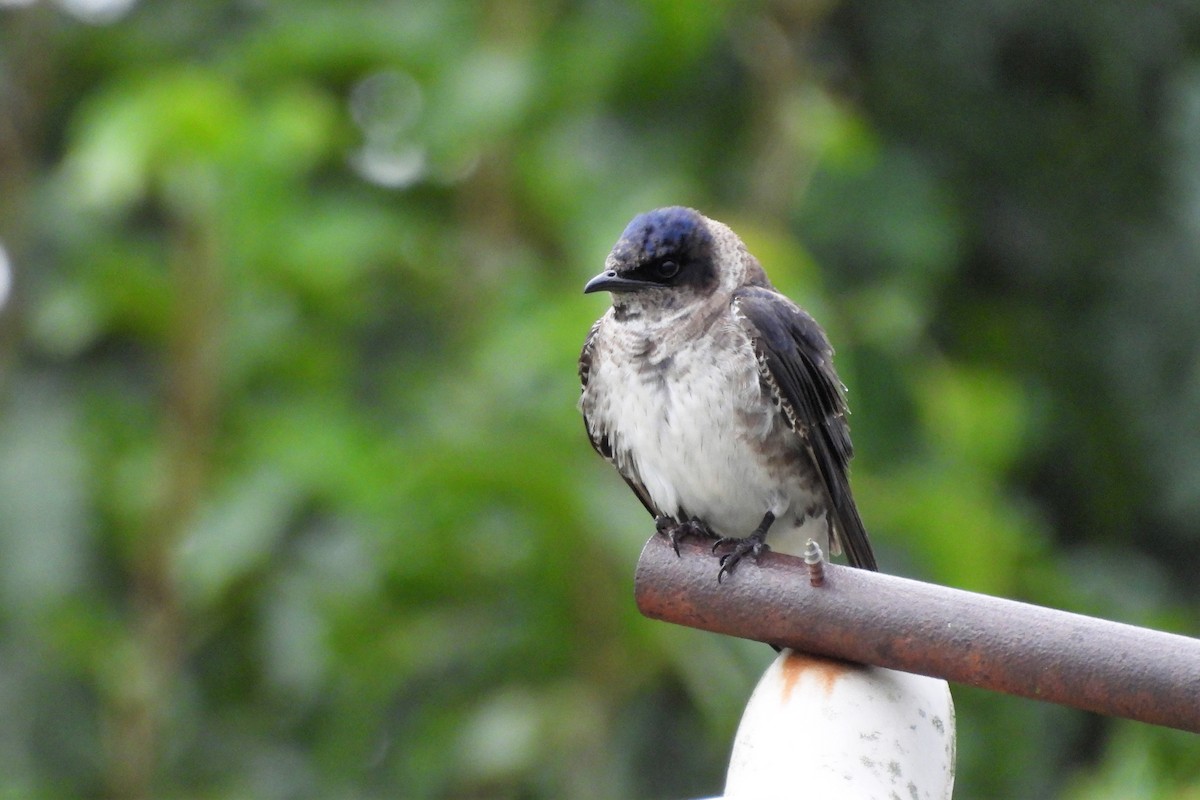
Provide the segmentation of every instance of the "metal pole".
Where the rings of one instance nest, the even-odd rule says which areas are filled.
[[[798,558],[771,552],[745,562],[718,584],[715,560],[704,543],[682,542],[678,558],[666,538],[655,534],[644,548],[636,570],[635,589],[638,608],[648,617],[840,659],[906,671],[1087,710],[1200,733],[1200,640],[853,568],[826,563],[821,585],[810,584],[811,565]]]

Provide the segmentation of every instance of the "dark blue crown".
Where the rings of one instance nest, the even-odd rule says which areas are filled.
[[[699,239],[707,236],[707,229],[700,214],[692,209],[679,206],[672,206],[654,210],[635,217],[624,230],[618,248],[627,252],[636,253],[643,259],[650,260],[668,254],[679,253],[696,244]]]

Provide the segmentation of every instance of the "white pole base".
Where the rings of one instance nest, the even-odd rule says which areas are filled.
[[[758,800],[792,798],[811,800],[949,800],[952,795],[955,759],[955,716],[948,685],[943,680],[811,656],[784,649],[762,677],[745,710],[734,743],[723,800]]]

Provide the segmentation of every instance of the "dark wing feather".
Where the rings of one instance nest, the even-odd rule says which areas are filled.
[[[857,567],[876,570],[877,566],[867,533],[857,511],[849,486],[848,469],[852,448],[846,416],[848,412],[842,385],[832,365],[833,351],[824,333],[815,320],[784,297],[766,287],[747,287],[734,294],[734,309],[746,325],[751,336],[764,380],[775,394],[791,428],[799,435],[824,484],[835,530],[850,563]]]
[[[619,473],[650,514],[656,519],[662,515],[656,508],[643,484],[636,477],[627,474],[617,466],[612,447],[607,435],[603,434],[597,436],[593,434],[592,426],[584,409],[583,416],[585,430],[595,451],[616,467]],[[588,386],[593,358],[596,337],[602,321],[597,321],[590,330],[585,340],[579,360],[579,375],[581,383],[581,391],[585,391]]]

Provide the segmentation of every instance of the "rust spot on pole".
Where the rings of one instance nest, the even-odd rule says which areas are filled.
[[[678,558],[665,537],[653,536],[644,549],[637,568],[635,592],[639,609],[648,617],[792,648],[807,653],[916,673],[1096,712],[1200,733],[1200,640],[858,569],[825,563],[822,586],[810,586],[808,566],[801,559],[770,552],[744,565],[718,585],[713,558],[702,544],[683,543]]]
[[[798,681],[806,674],[819,683],[825,696],[830,695],[838,681],[850,671],[865,669],[861,665],[839,660],[793,651],[789,651],[781,665],[782,689],[782,700],[788,701]]]

